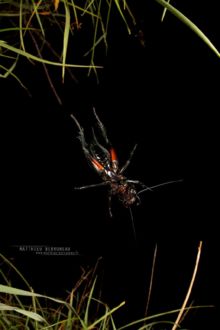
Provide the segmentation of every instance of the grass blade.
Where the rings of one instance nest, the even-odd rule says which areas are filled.
[[[122,11],[121,7],[119,3],[119,0],[114,0],[114,1],[119,12],[126,26],[128,33],[131,34],[131,31],[128,25],[128,23]],[[125,8],[125,3],[124,6]]]
[[[172,329],[172,330],[176,330],[179,325],[181,319],[190,296],[195,280],[198,269],[199,262],[200,260],[202,245],[202,241],[200,241],[198,248],[198,250],[195,265],[194,269],[190,283],[187,293],[181,308],[174,325]]]
[[[91,289],[89,295],[86,308],[84,320],[85,325],[88,326],[89,319],[88,314],[89,316],[89,309],[91,302],[95,286],[97,278],[96,280],[96,277],[94,281]]]
[[[38,62],[56,66],[61,66],[65,65],[65,67],[80,68],[80,69],[85,68],[87,69],[92,67],[97,69],[98,68],[103,68],[103,66],[97,66],[97,65],[93,67],[94,66],[88,65],[70,64],[65,64],[58,62],[51,61],[44,59],[39,58],[39,57],[27,52],[15,47],[8,44],[4,41],[0,40],[0,47],[5,48],[22,56],[29,58]]]
[[[125,301],[124,301],[117,306],[107,312],[106,314],[101,317],[88,327],[88,330],[91,330],[95,328],[97,324],[98,324],[107,317],[108,317],[113,314],[116,310],[120,309],[121,307],[125,305]]]
[[[59,303],[63,304],[68,305],[65,301],[51,297],[44,295],[43,295],[33,292],[9,286],[0,284],[0,292],[3,293],[15,295],[19,295],[29,297],[39,297],[48,299],[56,302]]]
[[[36,321],[41,322],[46,322],[46,320],[38,314],[34,312],[28,311],[24,309],[16,308],[18,307],[11,306],[1,303],[0,304],[0,310],[3,311],[14,311],[18,313],[22,314]]]
[[[63,45],[62,62],[62,82],[64,82],[65,71],[66,63],[67,52],[68,46],[69,37],[70,27],[70,12],[68,4],[66,0],[64,0],[65,14],[65,24],[63,40]]]
[[[23,32],[23,11],[22,0],[20,0],[20,4],[19,19],[19,24],[20,40],[21,47],[25,52],[25,49],[23,35],[22,30]]]
[[[169,11],[181,21],[186,25],[196,34],[197,34],[202,41],[219,57],[220,57],[220,53],[213,44],[210,40],[194,23],[177,9],[170,4],[164,0],[154,0],[157,2]]]

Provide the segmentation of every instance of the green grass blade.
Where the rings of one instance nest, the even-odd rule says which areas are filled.
[[[18,81],[18,82],[21,86],[23,88],[29,93],[28,89],[27,88],[18,77],[19,76],[16,76],[13,72],[13,71],[17,64],[18,58],[19,57],[17,57],[14,62],[10,68],[7,68],[1,65],[0,64],[0,68],[2,68],[5,72],[5,74],[0,74],[0,78],[6,78],[10,75]]]
[[[95,47],[97,47],[97,45],[104,39],[105,41],[106,37],[104,34],[102,35],[95,41],[93,45],[84,55],[85,57],[87,56],[92,52],[93,54],[91,63],[93,63],[94,53]],[[93,64],[92,66],[94,66]]]
[[[220,53],[219,52],[210,40],[195,24],[177,9],[170,4],[164,0],[154,0],[157,2],[168,10],[181,21],[191,29],[194,33],[198,35],[205,44],[219,57],[220,57]]]
[[[94,322],[88,327],[88,330],[91,330],[95,328],[97,324],[98,324],[104,320],[106,318],[112,315],[115,311],[119,309],[123,306],[125,305],[125,301],[124,301],[117,306],[110,310],[105,314]]]
[[[87,327],[88,325],[89,319],[88,314],[89,316],[89,309],[91,302],[95,286],[97,278],[95,278],[95,279],[92,286],[91,290],[90,290],[88,299],[86,308],[85,313],[84,322]]]
[[[70,12],[68,4],[66,0],[64,0],[65,14],[65,24],[63,40],[63,45],[62,62],[62,81],[64,82],[65,71],[66,63],[67,52],[68,46],[69,37],[70,27]]]
[[[78,18],[77,11],[74,1],[75,0],[71,0],[71,2],[73,10],[75,21],[76,27],[79,28],[79,22]]]
[[[0,270],[0,274],[3,280],[4,280],[8,287],[9,286],[10,288],[11,284],[9,280],[8,277],[8,275],[7,277],[1,269]],[[20,307],[21,308],[22,308],[23,310],[24,306],[21,300],[15,295],[16,305],[17,303]]]
[[[23,11],[22,0],[20,0],[20,8],[19,15],[20,13],[19,18],[19,25],[20,37],[20,41],[21,47],[24,51],[25,49],[23,35],[22,30],[23,32]]]
[[[67,329],[71,329],[72,322],[72,318],[73,310],[70,308],[68,312],[67,321]],[[70,301],[69,303],[71,307],[73,304],[73,298],[74,294],[73,289],[70,294]]]
[[[99,2],[97,12],[97,16],[95,21],[94,32],[93,41],[93,45],[91,49],[91,63],[89,64],[94,64],[95,49],[96,45],[97,35],[98,31],[98,27],[100,19],[100,13],[102,0],[99,0]],[[91,69],[90,67],[88,74],[89,75],[90,75]],[[96,73],[96,70],[95,71]]]
[[[93,15],[93,9],[92,8],[95,1],[96,0],[90,0],[92,1],[87,1],[87,3],[86,2],[85,7],[83,11],[82,16],[86,13],[86,14],[91,13],[92,13],[92,17]],[[86,4],[88,3],[88,5]],[[91,10],[90,8],[91,6]]]
[[[178,313],[181,309],[175,309],[170,311],[164,312],[157,314],[149,316],[146,317],[138,320],[136,320],[117,329],[118,330],[123,330],[138,324],[154,319]],[[212,308],[215,306],[209,305],[206,305],[202,306],[194,306],[186,307],[184,310],[186,311],[194,309],[205,308]]]
[[[0,33],[5,32],[16,31],[20,32],[21,30],[24,31],[30,30],[31,31],[37,31],[38,29],[30,27],[31,28],[24,27],[26,28],[22,27],[13,27],[9,28],[6,28],[0,29]]]
[[[0,310],[3,311],[14,311],[18,313],[22,314],[36,321],[41,322],[45,322],[47,321],[43,319],[45,318],[43,318],[38,314],[34,312],[28,311],[24,309],[16,308],[18,307],[11,306],[1,303],[0,304]]]
[[[22,56],[29,58],[38,62],[56,66],[61,66],[61,68],[64,64],[59,62],[50,61],[45,59],[42,59],[32,54],[15,47],[7,44],[5,41],[0,40],[0,47],[5,48]],[[87,69],[92,67],[93,66],[89,65],[70,64],[65,64],[65,66],[68,67],[77,68],[81,68],[79,69],[85,68]],[[104,67],[102,66],[97,66],[97,65],[92,68],[94,68],[99,69]]]
[[[168,8],[164,7],[161,19],[161,22],[163,22],[167,11],[167,9]],[[167,3],[170,3],[170,0],[167,0]]]
[[[41,1],[38,2],[38,3],[34,0],[32,0],[33,6],[34,9],[29,21],[29,24],[31,20],[34,15],[36,15],[37,20],[42,34],[45,38],[45,33],[44,31],[43,24],[42,24],[40,16],[38,12],[38,9],[41,3]]]
[[[7,68],[1,65],[0,66],[5,72],[6,70],[5,74],[0,74],[0,77],[5,78],[7,78],[11,73],[12,75],[12,72],[16,66],[17,63],[17,59],[15,59],[15,60],[11,66],[10,68]]]
[[[29,297],[39,297],[48,299],[54,301],[58,303],[64,304],[68,306],[68,302],[67,304],[65,301],[51,297],[44,295],[43,295],[33,292],[21,289],[15,288],[13,287],[0,284],[0,292],[3,293],[15,295],[19,295]]]
[[[128,33],[131,34],[131,31],[129,27],[126,19],[123,13],[120,5],[119,0],[114,0],[114,2],[124,22],[126,26]],[[124,6],[125,8],[125,5]]]
[[[33,296],[32,299],[32,304],[34,313],[37,314],[36,301],[37,298]],[[36,319],[35,321],[35,330],[39,330],[38,324]],[[31,292],[33,293],[34,292],[32,288]]]
[[[11,268],[12,269],[15,271],[25,284],[29,289],[31,288],[30,284],[28,282],[18,269],[5,257],[0,253],[0,256],[6,264],[8,264]]]
[[[135,26],[137,23],[135,17],[132,12],[132,11],[126,2],[126,9],[129,15],[132,20],[133,25]]]
[[[109,7],[108,8],[106,22],[105,28],[106,34],[106,38],[107,40],[107,35],[108,29],[110,18],[112,6],[112,1],[114,0],[110,0],[109,4],[108,5]],[[107,46],[106,47],[107,49]]]

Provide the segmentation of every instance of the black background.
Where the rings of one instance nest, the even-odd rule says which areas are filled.
[[[67,77],[65,85],[60,84],[60,72],[51,68],[63,105],[57,104],[39,63],[34,66],[21,59],[17,72],[21,74],[33,97],[29,97],[13,79],[1,80],[2,170],[2,191],[1,240],[2,252],[13,259],[17,266],[31,279],[36,290],[58,295],[70,289],[80,272],[80,266],[88,267],[93,266],[98,257],[102,256],[101,267],[103,275],[103,298],[113,306],[126,299],[128,307],[124,316],[131,319],[143,316],[154,248],[158,243],[158,254],[153,294],[150,309],[151,313],[179,307],[185,295],[193,268],[199,240],[203,240],[204,244],[198,276],[192,295],[195,304],[216,304],[217,276],[218,257],[217,252],[217,178],[219,85],[219,59],[195,34],[170,14],[160,24],[161,6],[151,1],[143,8],[141,3],[134,9],[145,38],[144,48],[134,33],[129,37],[122,25],[113,24],[109,40],[109,52],[104,61],[104,68],[100,73],[100,83],[96,84],[94,80],[77,71],[78,85]],[[99,178],[88,165],[83,155],[77,135],[77,128],[68,115],[73,112],[83,127],[89,139],[95,121],[92,111],[93,105],[106,128],[109,138],[117,151],[120,164],[125,162],[133,146],[137,143],[138,147],[126,174],[130,178],[140,180],[149,186],[170,180],[183,179],[183,182],[159,188],[153,192],[143,193],[141,206],[132,208],[138,240],[134,240],[129,212],[115,200],[112,206],[114,217],[109,220],[106,188],[100,188],[84,191],[74,191],[72,187],[99,182]],[[219,23],[214,16],[215,10],[204,7],[186,8],[180,3],[178,8],[194,20],[220,49],[218,37]],[[40,257],[33,254],[20,253],[14,245],[41,244],[56,246],[70,246],[80,252],[80,256],[70,257]],[[209,329],[214,327],[214,311],[203,311],[190,314],[186,327],[194,329],[205,328],[205,321],[209,322]],[[59,283],[54,293],[54,282]]]

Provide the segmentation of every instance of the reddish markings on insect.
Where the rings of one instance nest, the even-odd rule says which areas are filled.
[[[118,161],[116,153],[114,149],[112,147],[110,150],[111,160],[112,166],[112,170],[115,172],[117,172],[118,168]]]
[[[111,159],[113,161],[117,161],[117,158],[115,150],[112,148],[110,149]]]
[[[128,179],[122,174],[127,168],[130,163],[132,157],[137,146],[135,145],[123,167],[119,168],[117,156],[115,151],[108,139],[105,128],[101,121],[96,113],[95,109],[93,109],[94,115],[97,121],[98,127],[101,133],[102,138],[105,142],[105,146],[102,145],[97,138],[93,129],[93,138],[92,142],[88,144],[85,139],[84,132],[78,121],[72,113],[70,116],[75,122],[79,130],[79,140],[80,140],[83,152],[87,160],[101,177],[102,182],[95,184],[76,187],[75,189],[81,190],[101,186],[108,186],[109,190],[108,196],[109,204],[109,213],[112,217],[111,206],[111,200],[112,196],[116,196],[126,208],[129,208],[134,232],[135,233],[133,218],[130,207],[134,204],[140,204],[140,194],[148,190],[152,190],[155,188],[183,180],[165,182],[151,187],[148,187],[138,180],[134,180]],[[137,191],[136,187],[140,186],[141,190]]]
[[[91,161],[94,167],[97,171],[104,171],[104,168],[95,158],[91,158]]]

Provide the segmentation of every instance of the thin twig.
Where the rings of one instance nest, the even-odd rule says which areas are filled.
[[[57,92],[55,87],[50,76],[47,68],[45,63],[42,63],[43,67],[44,70],[48,81],[51,89],[55,96],[59,104],[62,105],[62,102],[60,97]],[[29,32],[33,42],[38,54],[38,55],[42,60],[42,55],[37,42],[32,32]]]
[[[172,330],[176,330],[179,324],[186,307],[188,301],[193,287],[194,283],[198,268],[201,253],[202,245],[202,241],[200,241],[199,244],[198,249],[197,256],[194,269],[191,280],[186,296],[181,308],[178,315],[176,320],[172,328]]]

